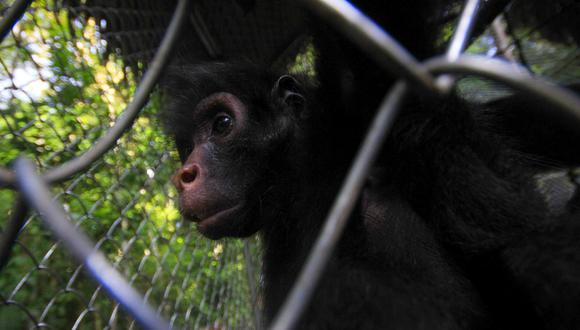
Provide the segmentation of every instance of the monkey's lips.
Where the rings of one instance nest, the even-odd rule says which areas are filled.
[[[210,238],[215,239],[222,237],[224,232],[228,232],[235,230],[242,215],[244,210],[245,203],[242,202],[233,206],[206,214],[195,214],[191,212],[183,212],[183,217],[196,223],[199,231],[204,235]]]

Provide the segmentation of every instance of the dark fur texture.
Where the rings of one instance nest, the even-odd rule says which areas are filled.
[[[515,96],[486,106],[472,105],[456,98],[438,99],[412,95],[398,118],[338,246],[297,329],[572,329],[580,327],[580,222],[571,215],[552,218],[535,186],[534,176],[542,170],[532,159],[545,158],[568,165],[580,160],[567,139],[579,135],[572,128],[559,136],[526,98]],[[301,77],[289,77],[247,64],[215,63],[174,67],[162,84],[168,99],[164,114],[168,133],[174,137],[184,166],[177,172],[175,182],[181,193],[181,212],[198,223],[199,231],[211,238],[250,236],[259,230],[264,239],[265,314],[270,322],[286,297],[310,251],[367,126],[369,120],[393,79],[360,51],[325,25],[314,24],[314,42],[318,52],[317,72],[320,86],[314,89]],[[425,58],[435,54],[436,22],[428,20],[434,10],[457,4],[454,0],[428,2],[418,0],[404,6],[394,2],[387,4],[361,1],[375,18],[418,57]],[[211,128],[221,112],[234,118],[232,133],[215,136]],[[211,220],[215,213],[227,209],[226,215]],[[552,137],[559,148],[551,148]]]
[[[357,329],[394,328],[401,329],[552,328],[570,328],[578,322],[574,306],[579,304],[580,250],[576,241],[580,234],[576,221],[549,218],[541,196],[535,191],[532,178],[536,171],[526,156],[513,148],[511,140],[488,127],[504,109],[471,107],[458,100],[423,100],[413,97],[398,120],[384,150],[380,166],[371,178],[299,328]],[[211,186],[222,186],[222,194],[245,200],[245,209],[237,215],[234,225],[201,231],[209,237],[246,236],[260,230],[264,237],[265,309],[270,320],[285,298],[311,248],[355,150],[341,111],[333,112],[317,102],[306,83],[295,80],[296,86],[274,87],[279,76],[252,66],[214,63],[201,66],[184,66],[173,70],[165,85],[169,102],[166,110],[168,130],[175,138],[183,161],[198,148],[195,128],[205,124],[193,121],[195,105],[214,92],[228,92],[238,96],[247,107],[248,123],[235,139],[206,139],[205,155],[196,162],[211,169]],[[305,103],[288,103],[283,97],[289,91],[303,95]],[[195,200],[196,189],[181,191]],[[183,208],[185,216],[196,212]],[[515,102],[507,103],[511,108],[519,107]]]

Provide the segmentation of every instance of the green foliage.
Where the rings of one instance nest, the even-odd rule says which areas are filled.
[[[302,50],[296,56],[292,62],[291,60],[287,68],[288,72],[298,74],[302,74],[308,77],[312,78],[316,77],[315,58],[316,60],[316,51],[312,42],[313,41],[308,40]]]
[[[155,94],[133,126],[118,142],[116,146],[87,170],[53,189],[55,199],[68,213],[71,221],[89,236],[100,250],[146,299],[177,327],[197,328],[217,323],[228,327],[243,328],[251,327],[252,307],[242,241],[211,242],[197,234],[192,224],[181,221],[175,203],[175,192],[168,182],[177,162],[170,142],[163,136],[156,118],[160,98]],[[24,155],[34,160],[41,170],[57,166],[87,151],[102,136],[128,104],[136,88],[133,75],[118,57],[107,53],[96,22],[91,17],[71,17],[67,11],[59,9],[55,1],[33,1],[32,7],[0,46],[0,166],[9,167],[16,157]],[[133,322],[81,268],[42,225],[41,219],[33,213],[22,231],[12,257],[0,277],[0,329],[20,329],[42,325],[57,329],[72,328],[130,328]],[[15,192],[5,189],[0,191],[0,227],[4,227],[10,215]]]

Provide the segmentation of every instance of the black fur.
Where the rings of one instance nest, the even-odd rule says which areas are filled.
[[[509,138],[496,133],[488,124],[499,109],[474,108],[458,100],[419,100],[413,96],[398,120],[383,152],[383,158],[366,188],[299,328],[368,329],[392,327],[402,329],[532,328],[568,328],[579,323],[573,306],[578,306],[579,250],[577,241],[578,226],[574,221],[549,218],[541,196],[533,188],[534,169],[527,156],[513,148]],[[295,78],[306,104],[300,104],[309,115],[301,116],[280,96],[288,93],[272,92],[279,75],[251,66],[215,63],[202,66],[184,66],[173,70],[165,85],[168,95],[168,131],[176,137],[181,155],[194,150],[192,129],[201,125],[192,121],[194,108],[198,102],[214,92],[228,92],[239,96],[246,106],[252,124],[235,140],[213,144],[207,166],[216,166],[215,174],[233,195],[244,186],[248,208],[239,216],[248,218],[241,229],[208,234],[213,238],[249,235],[259,229],[264,238],[265,309],[270,320],[283,302],[313,244],[355,150],[340,112],[334,113],[313,99],[307,83]]]
[[[313,100],[308,100],[308,110],[313,114],[306,119],[291,116],[282,120],[278,116],[286,117],[279,107],[279,100],[270,99],[276,75],[266,73],[253,67],[215,63],[200,67],[181,67],[172,73],[165,86],[170,96],[168,129],[178,140],[187,140],[187,126],[196,127],[196,123],[186,122],[192,115],[192,109],[200,100],[216,91],[232,92],[242,97],[256,123],[241,141],[231,141],[227,148],[233,151],[235,143],[244,143],[247,149],[267,150],[270,154],[246,169],[237,167],[239,155],[234,154],[219,160],[241,172],[262,171],[255,183],[263,191],[253,191],[256,207],[248,213],[259,221],[265,244],[264,272],[266,281],[265,296],[266,314],[270,320],[283,301],[311,248],[352,157],[355,148],[348,149],[350,136],[344,129],[338,113],[333,115]],[[430,228],[401,196],[400,188],[381,177],[366,190],[343,238],[327,269],[300,328],[380,328],[388,325],[398,328],[477,328],[489,324],[487,313],[470,281],[463,274]],[[194,146],[181,146],[190,151]],[[251,84],[237,83],[251,80]]]
[[[414,95],[408,99],[391,133],[338,246],[297,329],[572,329],[580,327],[580,222],[570,214],[553,218],[535,187],[535,177],[541,170],[533,158],[546,157],[568,165],[579,160],[564,138],[578,135],[572,130],[559,139],[561,148],[554,149],[544,142],[552,136],[550,129],[538,130],[541,138],[530,132],[528,122],[516,120],[522,113],[529,114],[535,105],[517,96],[484,106],[469,104],[454,97],[440,99]],[[320,86],[315,88],[299,76],[280,81],[284,75],[246,64],[214,63],[173,67],[163,85],[168,102],[164,113],[168,133],[175,138],[183,165],[176,176],[184,216],[197,220],[201,232],[211,238],[247,236],[259,231],[264,237],[265,314],[270,322],[286,297],[314,243],[324,219],[356,151],[369,118],[393,80],[355,47],[321,25],[315,26],[314,41],[319,53],[317,67]],[[433,8],[456,4],[450,0],[426,4],[423,0],[406,7],[393,3],[376,18],[421,59],[435,54],[433,27],[418,29]],[[200,106],[220,92],[232,93],[244,104],[242,125],[232,136],[213,136],[210,128],[217,112],[238,113],[227,96],[218,96],[218,106]],[[242,205],[217,225],[208,225],[203,219],[233,205]],[[525,116],[534,127],[543,127],[544,117]]]

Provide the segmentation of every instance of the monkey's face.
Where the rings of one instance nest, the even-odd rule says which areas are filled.
[[[209,238],[216,239],[226,236],[242,237],[251,235],[260,229],[271,209],[278,207],[270,202],[269,194],[274,193],[276,185],[280,185],[280,178],[287,177],[284,164],[287,157],[288,142],[294,134],[297,116],[295,112],[289,111],[290,103],[294,106],[301,101],[302,95],[286,89],[293,82],[283,80],[294,79],[285,75],[265,92],[262,100],[244,100],[228,92],[216,92],[202,99],[195,107],[191,124],[193,133],[187,138],[176,139],[178,149],[183,165],[175,174],[173,181],[180,194],[180,210],[183,216],[196,222],[200,232]],[[285,86],[281,91],[280,82]]]

